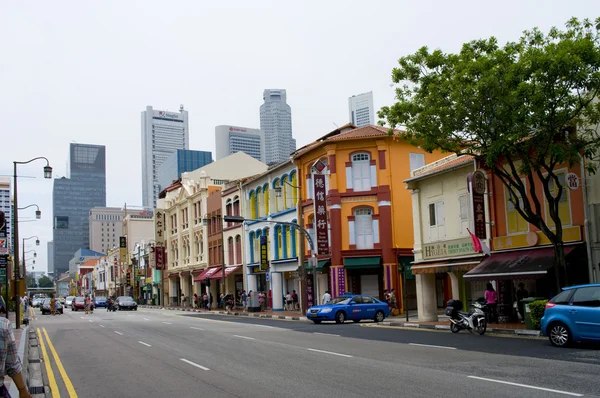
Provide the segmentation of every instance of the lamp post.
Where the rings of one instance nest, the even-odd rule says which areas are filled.
[[[265,220],[245,218],[241,216],[224,216],[223,219],[226,222],[239,222],[252,221],[261,222],[284,225],[290,226],[298,230],[304,234],[309,243],[311,250],[311,261],[313,262],[312,267],[314,271],[313,274],[313,296],[314,298],[314,293],[316,274],[316,253],[314,241],[306,229],[298,224],[299,223],[288,222],[269,220]],[[304,311],[308,310],[304,307]]]
[[[22,252],[23,270],[23,274],[22,278],[26,281],[26,277],[25,256],[26,252],[25,249],[25,241],[31,239],[35,238],[36,240],[35,242],[38,247],[40,243],[38,236],[34,235],[26,238],[22,238]],[[34,257],[37,257],[37,254],[34,250]],[[33,263],[35,264],[35,259]],[[16,293],[14,294],[18,297]],[[18,307],[18,302],[16,306]],[[19,268],[19,272],[20,274],[20,270]]]
[[[14,201],[14,247],[13,251],[14,257],[13,265],[14,281],[15,286],[14,289],[14,296],[19,298],[19,285],[18,287],[19,276],[17,272],[15,272],[14,265],[18,266],[19,262],[19,250],[18,244],[19,244],[18,209],[18,192],[17,169],[17,164],[27,164],[40,159],[46,160],[47,165],[43,167],[44,178],[50,179],[52,176],[52,167],[50,167],[48,159],[44,157],[37,157],[27,161],[21,162],[17,161],[13,161],[14,169],[13,177]],[[18,302],[15,302],[15,315],[16,319],[15,324],[16,329],[20,329],[20,306]]]
[[[31,207],[35,206],[38,209],[35,211],[36,219],[40,219],[41,217],[41,210],[40,210],[38,205],[36,204],[32,204],[21,208],[18,208],[18,210],[24,210]]]

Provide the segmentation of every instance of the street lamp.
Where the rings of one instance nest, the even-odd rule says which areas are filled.
[[[14,247],[13,251],[14,259],[13,263],[17,266],[19,265],[19,235],[18,212],[18,191],[17,164],[27,164],[40,159],[46,160],[46,166],[43,167],[44,178],[49,179],[52,177],[52,167],[50,167],[48,159],[44,157],[37,157],[23,162],[17,161],[13,161],[14,170],[13,175],[13,187],[14,191],[13,195],[14,207]],[[20,306],[18,300],[15,303],[15,328],[19,330],[21,321],[20,318]],[[15,286],[14,289],[15,300],[19,295],[19,288],[18,284],[19,278],[18,272],[14,272],[16,267],[13,265],[14,281]],[[39,239],[36,243],[39,245]],[[8,310],[7,312],[7,318],[8,316]]]
[[[36,219],[40,219],[41,217],[41,210],[40,210],[38,205],[34,204],[33,204],[20,208],[17,209],[20,210],[24,210],[30,207],[36,206],[35,207],[38,209],[35,211]]]

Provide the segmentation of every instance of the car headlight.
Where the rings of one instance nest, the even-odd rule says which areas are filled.
[[[332,310],[332,308],[324,308],[319,312],[324,313],[330,313]]]

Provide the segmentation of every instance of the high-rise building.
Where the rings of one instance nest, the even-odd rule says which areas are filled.
[[[236,126],[224,125],[215,126],[216,161],[237,152],[243,152],[266,164],[265,153],[265,137],[262,130]]]
[[[53,189],[53,213],[54,271],[55,275],[68,271],[68,265],[75,252],[82,248],[89,248],[89,211],[94,207],[106,207],[106,170],[105,147],[100,145],[72,143],[70,147],[69,177],[55,178]]]
[[[5,215],[5,224],[6,244],[7,254],[13,252],[12,228],[14,223],[12,210],[11,189],[11,181],[10,177],[0,177],[0,211],[3,211]],[[1,255],[6,253],[0,253]]]
[[[48,274],[54,276],[52,277],[56,277],[59,275],[54,275],[54,242],[52,241],[48,241],[47,244],[47,258],[48,256],[47,264]]]
[[[155,208],[160,188],[157,177],[159,167],[176,149],[189,149],[189,139],[188,112],[184,110],[182,105],[179,112],[173,112],[158,110],[154,110],[151,106],[147,106],[145,111],[141,112],[142,158],[142,206],[150,208]]]
[[[179,179],[182,173],[198,169],[212,162],[212,153],[207,151],[189,150],[178,149],[170,155],[165,160],[158,168],[157,175],[158,184],[161,191],[168,187],[175,180]]]
[[[148,216],[152,214],[152,210],[147,209],[145,210],[139,208],[131,209],[133,208],[105,207],[93,207],[89,213],[89,249],[96,252],[105,253],[109,250],[115,247],[119,247],[120,239],[122,235],[122,230],[123,220],[126,215],[143,216]]]
[[[349,107],[349,119],[352,124],[358,127],[369,125],[375,125],[374,107],[373,102],[373,94],[372,91],[370,92],[354,95],[348,99]]]
[[[291,153],[296,150],[296,141],[292,136],[292,129],[291,108],[287,103],[287,95],[285,89],[265,89],[263,95],[264,102],[260,108],[260,129],[264,132],[265,142],[265,161],[267,165],[272,165],[289,159]]]

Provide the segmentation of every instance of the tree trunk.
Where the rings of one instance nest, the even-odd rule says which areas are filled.
[[[561,291],[561,288],[567,285],[567,281],[566,262],[565,255],[564,246],[563,242],[559,242],[554,244],[555,257],[554,258],[554,265],[556,288],[556,295]]]

